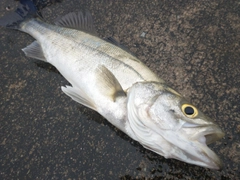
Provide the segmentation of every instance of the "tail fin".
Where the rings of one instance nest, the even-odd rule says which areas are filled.
[[[19,1],[19,4],[16,10],[0,18],[0,26],[9,28],[14,29],[20,29],[20,24],[27,19],[33,18],[36,17],[41,17],[42,19],[42,16],[40,12],[43,8],[51,5],[57,2],[61,2],[63,0],[16,0]]]
[[[41,18],[41,14],[38,13],[38,9],[37,8],[32,0],[20,0],[17,8],[15,11],[8,14],[0,18],[0,26],[1,26],[14,29],[19,29],[20,27],[19,25],[25,20],[29,18],[34,18],[32,17],[40,16]]]

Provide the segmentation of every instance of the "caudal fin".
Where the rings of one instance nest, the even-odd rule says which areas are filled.
[[[29,18],[32,18],[37,16],[41,16],[42,15],[38,14],[38,10],[33,1],[31,0],[20,0],[17,8],[15,11],[8,14],[0,18],[0,26],[15,29],[19,29],[19,25],[25,20]]]
[[[40,12],[44,7],[48,6],[57,2],[61,2],[61,0],[18,0],[19,2],[19,4],[16,10],[0,18],[0,26],[9,28],[14,29],[20,29],[20,24],[24,21],[31,18],[38,17],[42,17],[42,16]]]

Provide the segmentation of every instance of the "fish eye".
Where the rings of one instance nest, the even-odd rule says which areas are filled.
[[[187,104],[183,104],[182,107],[182,111],[184,114],[186,116],[190,118],[193,118],[197,116],[198,115],[198,111],[193,105]]]

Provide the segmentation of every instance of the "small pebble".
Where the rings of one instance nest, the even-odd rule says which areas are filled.
[[[140,37],[145,38],[146,34],[145,32],[142,32],[140,36]]]
[[[6,10],[9,11],[11,10],[11,7],[10,6],[6,6]]]

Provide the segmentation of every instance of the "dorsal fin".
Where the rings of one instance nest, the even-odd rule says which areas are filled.
[[[70,28],[75,29],[89,33],[95,35],[97,35],[97,33],[94,27],[93,23],[93,19],[89,11],[81,12],[83,11],[79,11],[77,12],[73,12],[69,13],[55,21],[55,25]]]

